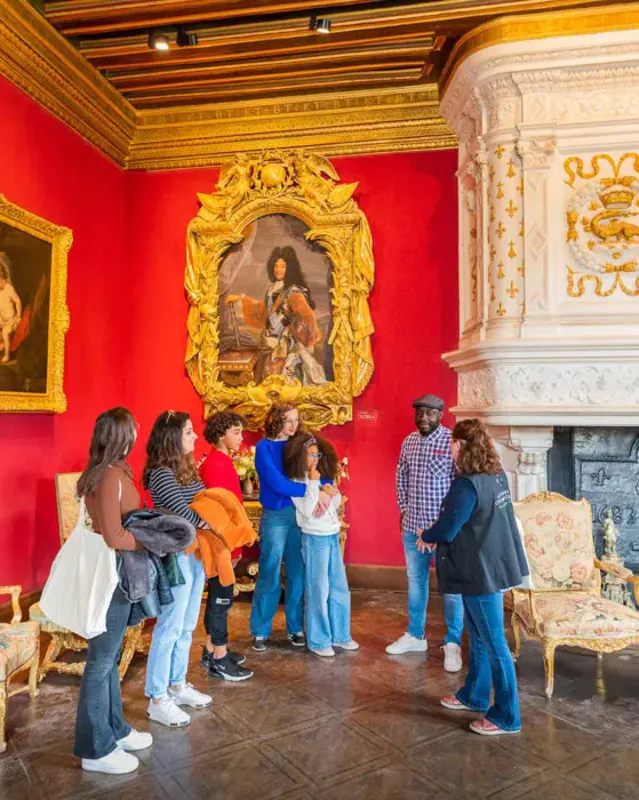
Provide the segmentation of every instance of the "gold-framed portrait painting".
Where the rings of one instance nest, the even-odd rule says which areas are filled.
[[[295,152],[268,151],[258,156],[241,155],[222,169],[216,193],[199,196],[202,208],[187,230],[186,292],[191,306],[187,323],[189,340],[185,363],[194,385],[205,401],[205,416],[228,407],[244,415],[253,429],[261,428],[272,404],[278,402],[296,402],[308,427],[319,428],[331,423],[342,424],[352,419],[352,401],[368,384],[374,368],[370,341],[373,330],[368,304],[374,273],[371,236],[365,216],[352,197],[357,184],[341,184],[332,164],[320,155]]]
[[[0,412],[62,412],[66,410],[66,398],[63,390],[64,344],[69,321],[66,299],[67,258],[72,239],[71,230],[53,224],[9,202],[0,194]]]

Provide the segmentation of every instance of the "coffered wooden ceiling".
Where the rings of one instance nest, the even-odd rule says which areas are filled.
[[[494,0],[437,0],[433,2],[346,0],[331,5],[318,0],[58,0],[33,0],[48,22],[67,38],[80,54],[106,77],[110,84],[139,111],[235,101],[260,100],[360,90],[399,89],[437,81],[452,46],[465,31],[494,16],[521,12],[603,5],[603,0],[584,2],[577,0]],[[172,44],[168,52],[152,51],[147,44],[150,30],[168,34]],[[326,36],[309,29],[309,19],[313,15],[331,20],[331,32]],[[197,33],[198,44],[179,48],[175,40],[179,25],[187,33]]]

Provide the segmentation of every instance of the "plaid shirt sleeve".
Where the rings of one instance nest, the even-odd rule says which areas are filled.
[[[408,494],[409,486],[408,463],[406,455],[406,442],[404,442],[401,447],[399,459],[396,472],[396,489],[398,506],[401,512],[405,512],[408,507]]]

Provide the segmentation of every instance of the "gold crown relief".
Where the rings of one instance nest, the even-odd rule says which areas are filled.
[[[632,203],[635,196],[632,190],[623,186],[615,185],[604,190],[599,193],[599,198],[602,204],[607,208],[628,208]]]

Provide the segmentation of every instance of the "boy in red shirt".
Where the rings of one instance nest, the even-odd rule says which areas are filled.
[[[245,656],[233,653],[227,649],[228,635],[227,619],[233,600],[233,585],[225,587],[220,584],[218,577],[208,579],[208,596],[204,619],[208,638],[204,648],[201,662],[209,671],[210,676],[232,681],[242,681],[251,678],[255,673],[241,666],[245,660]],[[234,493],[242,503],[243,498],[240,482],[231,457],[229,453],[240,450],[245,422],[244,418],[233,412],[217,412],[207,420],[204,432],[204,438],[211,446],[211,450],[200,467],[200,477],[206,488],[222,488]],[[233,551],[232,555],[234,566],[241,556],[241,549]]]

